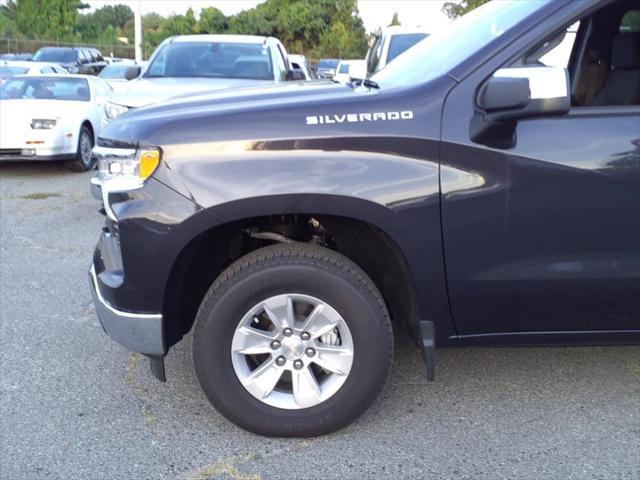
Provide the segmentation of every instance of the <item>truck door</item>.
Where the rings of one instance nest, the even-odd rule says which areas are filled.
[[[541,25],[514,45],[459,83],[449,96],[444,111],[441,175],[443,236],[451,308],[460,336],[505,335],[520,339],[528,332],[542,337],[566,331],[568,336],[584,331],[583,340],[592,332],[611,331],[612,337],[624,330],[640,330],[640,34],[625,25],[634,3],[621,0],[571,19],[557,18],[558,24]],[[564,62],[570,72],[572,105],[568,115],[531,118],[516,122],[514,143],[509,146],[471,141],[470,121],[477,112],[478,88],[501,67],[550,65]]]

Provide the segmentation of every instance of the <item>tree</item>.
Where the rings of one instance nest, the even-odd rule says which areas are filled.
[[[223,33],[228,29],[229,25],[227,17],[218,9],[214,7],[210,7],[201,9],[200,17],[197,26],[197,30],[199,33],[218,34]]]
[[[401,24],[400,20],[399,22],[398,13],[396,12],[394,12],[392,20],[390,24],[388,25],[389,27],[394,26],[400,26]]]
[[[79,0],[48,0],[46,8],[43,8],[41,0],[16,0],[16,23],[20,32],[29,37],[34,38],[65,39],[73,39],[75,32],[75,27],[79,9],[89,8]]]
[[[454,2],[448,2],[444,3],[442,7],[442,11],[451,19],[455,19],[488,2],[490,0],[458,0]]]

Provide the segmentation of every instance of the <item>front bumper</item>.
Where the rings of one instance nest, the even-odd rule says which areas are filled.
[[[153,357],[162,357],[166,352],[163,335],[162,314],[147,314],[133,313],[119,310],[111,306],[103,297],[100,290],[100,281],[93,264],[89,271],[89,280],[95,308],[99,319],[105,332],[115,341],[129,350]]]

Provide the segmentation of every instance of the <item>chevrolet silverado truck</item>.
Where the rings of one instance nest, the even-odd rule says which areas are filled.
[[[106,333],[126,348],[150,357],[152,374],[165,381],[164,355],[187,333],[192,331],[194,368],[204,392],[221,413],[241,427],[269,436],[308,436],[328,433],[349,424],[376,399],[392,364],[393,332],[404,328],[423,352],[427,375],[432,380],[436,347],[487,345],[640,344],[640,72],[639,34],[626,26],[636,1],[517,1],[489,2],[411,49],[373,77],[342,85],[329,81],[299,82],[193,95],[125,113],[104,129],[93,152],[100,164],[94,191],[102,200],[106,221],[89,273],[97,313]],[[565,32],[579,25],[568,46]]]

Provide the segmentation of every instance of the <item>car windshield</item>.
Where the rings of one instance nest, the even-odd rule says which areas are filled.
[[[67,79],[46,77],[24,77],[22,78],[13,78],[0,87],[0,100],[16,100],[20,99],[27,100],[35,99],[48,100],[75,101],[82,101],[86,102],[90,101],[90,94],[87,80],[80,78],[71,78]]]
[[[29,69],[24,67],[6,66],[0,66],[0,76],[4,77],[26,73]]]
[[[321,59],[318,64],[318,68],[327,68],[331,69],[332,68],[336,68],[339,62],[339,60],[335,59]]]
[[[238,78],[268,80],[273,78],[273,72],[268,48],[260,44],[209,42],[166,43],[154,57],[145,73],[144,77],[202,77],[225,78]]]
[[[110,65],[103,69],[99,76],[100,78],[107,79],[125,79],[125,75],[128,69],[134,65],[122,64],[119,65]]]
[[[497,1],[493,0],[487,3],[452,23],[443,31],[429,36],[372,77],[373,80],[383,87],[404,86],[413,85],[431,80],[447,73],[475,53],[488,45],[507,31],[513,28],[530,15],[553,0],[525,0]]]
[[[389,63],[399,55],[407,50],[428,36],[426,33],[413,33],[411,34],[401,34],[393,35],[389,45],[389,48],[387,58],[387,63]]]
[[[45,48],[40,50],[34,55],[33,60],[36,61],[50,62],[61,63],[71,63],[76,61],[76,52],[72,49],[61,48],[49,49]]]

